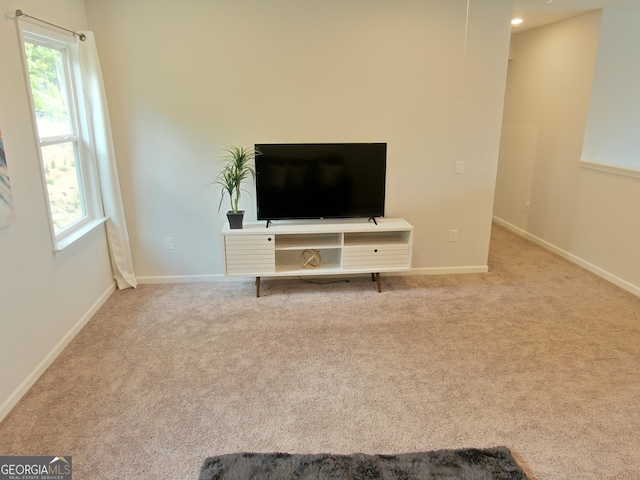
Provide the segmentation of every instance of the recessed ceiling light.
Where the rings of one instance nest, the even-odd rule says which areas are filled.
[[[511,20],[511,24],[514,25],[519,25],[523,23],[523,19],[521,18],[515,18]]]

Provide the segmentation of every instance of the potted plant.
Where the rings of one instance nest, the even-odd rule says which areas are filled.
[[[218,211],[220,210],[224,197],[228,194],[231,208],[227,213],[227,217],[229,221],[230,228],[235,229],[241,229],[243,220],[244,211],[239,210],[239,202],[241,195],[243,181],[251,177],[252,181],[255,181],[255,168],[251,163],[259,153],[253,149],[240,146],[232,146],[223,150],[225,153],[221,158],[221,169],[215,180],[221,191],[221,196]]]

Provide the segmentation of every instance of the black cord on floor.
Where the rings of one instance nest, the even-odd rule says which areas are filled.
[[[305,279],[299,276],[298,279],[304,282],[317,285],[326,285],[336,283],[349,283],[348,279],[341,280],[327,281],[322,282],[318,281],[313,281]]]

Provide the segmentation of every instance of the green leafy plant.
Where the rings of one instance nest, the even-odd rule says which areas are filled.
[[[255,169],[251,162],[261,153],[253,149],[240,146],[232,146],[223,150],[225,153],[221,158],[221,170],[217,176],[215,182],[219,187],[221,191],[221,196],[218,211],[219,211],[226,194],[229,196],[231,210],[234,214],[239,212],[238,206],[242,191],[246,191],[241,188],[242,183],[250,177],[255,182]]]

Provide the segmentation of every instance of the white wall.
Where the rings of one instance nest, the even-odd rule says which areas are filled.
[[[635,208],[640,202],[640,184],[638,180],[580,168],[579,163],[581,157],[600,35],[602,12],[594,12],[512,36],[513,58],[509,65],[494,213],[497,219],[527,236],[636,294],[640,294],[640,218]],[[637,47],[631,45],[618,53],[624,56],[638,55]]]
[[[466,0],[328,0],[313,3],[296,0],[172,1],[160,0],[86,0],[89,22],[96,35],[106,83],[136,274],[141,281],[167,281],[209,279],[222,274],[221,229],[225,211],[217,213],[218,193],[208,183],[215,176],[217,156],[225,145],[279,142],[388,142],[387,217],[402,216],[415,225],[414,267],[418,273],[486,270],[510,30],[511,2],[500,0],[472,1],[465,58]],[[254,199],[244,196],[248,219],[255,219]],[[465,161],[465,174],[453,175],[455,160]],[[459,229],[459,242],[449,243],[449,229]],[[164,249],[164,237],[174,237],[175,250]]]
[[[27,88],[23,74],[21,51],[15,21],[11,18],[18,7],[28,14],[75,29],[84,29],[87,25],[83,0],[34,0],[28,1],[0,0],[0,64],[2,68],[0,95],[0,121],[11,181],[16,217],[15,222],[0,230],[0,420],[4,417],[82,324],[114,288],[104,231],[99,229],[57,257],[53,256],[47,216],[47,207],[37,153],[38,146],[32,124]]]

